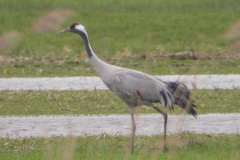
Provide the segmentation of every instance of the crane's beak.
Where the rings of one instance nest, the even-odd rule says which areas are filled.
[[[59,34],[66,33],[66,32],[70,32],[70,28],[71,27],[67,28],[57,33]]]

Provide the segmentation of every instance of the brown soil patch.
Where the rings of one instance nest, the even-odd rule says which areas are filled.
[[[200,55],[194,52],[183,52],[174,54],[166,55],[155,55],[151,57],[148,58],[153,59],[157,59],[161,60],[170,59],[184,60],[188,59],[195,60],[206,60],[217,59],[234,60],[240,60],[240,53],[236,54],[227,54],[223,52],[218,54],[212,54],[204,55]],[[127,59],[134,59],[132,60],[142,59],[142,60],[146,59],[147,56],[144,54],[141,55],[128,57],[124,57],[120,59],[106,59],[106,61],[123,61]]]
[[[231,54],[222,53],[216,54],[200,55],[196,54],[198,53],[190,52],[183,52],[181,53],[174,54],[168,55],[155,55],[148,58],[152,59],[156,59],[160,60],[171,59],[183,60],[187,59],[196,60],[207,60],[216,59],[235,60],[240,60],[240,53],[236,54]],[[72,60],[78,62],[83,61],[87,62],[85,58],[80,59],[78,58],[71,58],[65,57],[60,59],[50,58],[44,58],[38,59],[19,57],[21,58],[16,58],[0,56],[0,62],[10,63],[19,62],[27,62],[25,61],[33,62],[39,62],[46,63],[57,62],[62,63],[68,60]],[[122,58],[116,59],[110,59],[108,58],[103,60],[110,63],[115,62],[119,62],[130,59],[133,60],[144,60],[148,57],[144,54],[140,55],[134,56],[127,56]]]
[[[15,31],[13,31],[5,33],[0,36],[0,51],[6,49],[14,43],[16,42],[19,37],[19,33]]]
[[[234,43],[230,49],[231,50],[235,52],[238,52],[239,54],[240,50],[240,41],[238,41]]]
[[[33,31],[38,32],[57,31],[59,28],[60,24],[64,22],[70,15],[71,17],[72,12],[68,10],[59,10],[57,11],[52,11],[47,14],[38,20],[33,26]]]
[[[221,36],[223,39],[228,40],[236,41],[238,42],[234,42],[230,49],[228,50],[238,53],[240,52],[240,41],[238,41],[237,41],[240,38],[240,21],[238,22],[229,28],[226,32],[226,33]]]
[[[54,58],[45,58],[37,59],[24,57],[16,58],[8,57],[4,56],[0,56],[0,62],[10,63],[19,62],[40,62],[44,63],[57,62],[63,62],[69,59],[70,58],[65,57],[67,58],[56,59]],[[76,61],[78,61],[77,59]]]
[[[233,40],[239,37],[240,37],[240,20],[239,22],[229,28],[226,33],[222,36],[225,40]]]

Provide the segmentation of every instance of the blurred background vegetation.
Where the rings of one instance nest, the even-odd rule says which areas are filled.
[[[55,58],[72,57],[77,57],[82,58],[81,53],[86,51],[79,36],[70,34],[58,35],[57,31],[65,28],[76,22],[83,24],[86,28],[94,51],[102,58],[118,58],[124,56],[129,56],[143,54],[151,55],[158,54],[168,54],[186,51],[192,51],[203,54],[219,53],[228,50],[231,54],[235,50],[229,50],[240,37],[235,35],[240,33],[235,32],[234,36],[230,38],[226,36],[228,29],[239,21],[240,13],[240,2],[235,0],[189,0],[185,1],[173,0],[133,0],[129,1],[123,0],[88,0],[90,1],[76,0],[69,1],[61,0],[54,0],[50,1],[46,0],[1,0],[0,24],[1,22],[0,30],[1,40],[7,36],[1,44],[1,56],[42,58],[51,57]],[[7,39],[12,43],[6,43]]]
[[[2,0],[0,7],[0,77],[43,77],[66,76],[97,76],[89,61],[81,37],[75,34],[70,33],[62,35],[56,33],[76,22],[83,24],[86,28],[88,32],[90,42],[95,53],[101,58],[109,63],[144,71],[150,74],[160,75],[165,74],[239,74],[240,72],[237,68],[240,66],[239,58],[240,48],[240,23],[239,19],[240,15],[240,2],[235,0],[139,0],[133,0],[129,1],[123,0],[87,0],[89,1],[77,0],[68,1],[62,0],[54,0],[50,1],[44,0]],[[196,61],[188,57],[179,60],[173,61],[170,56],[183,52],[186,53],[193,53],[202,57]],[[169,55],[171,60],[162,58]],[[189,59],[186,61],[181,61],[184,59]]]

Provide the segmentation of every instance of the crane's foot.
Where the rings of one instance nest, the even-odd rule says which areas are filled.
[[[133,150],[131,148],[131,154],[133,154]]]
[[[163,151],[163,152],[167,152],[169,150],[165,145]]]
[[[133,154],[134,148],[134,146],[132,144],[131,150],[131,154]]]

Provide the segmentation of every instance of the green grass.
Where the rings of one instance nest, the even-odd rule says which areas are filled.
[[[240,74],[240,60],[196,60],[198,61],[192,60],[158,60],[150,59],[145,61],[143,60],[134,60],[126,59],[128,60],[121,61],[111,62],[111,64],[133,69],[147,73],[153,75],[180,75],[203,74]],[[98,76],[95,70],[90,62],[79,61],[75,60],[67,60],[64,62],[52,62],[46,63],[30,61],[31,62],[23,62],[1,63],[0,66],[0,78],[25,77],[62,77],[85,76]]]
[[[18,43],[11,45],[11,49],[1,54],[5,56],[20,57],[18,56],[39,58],[53,56],[60,59],[64,56],[73,57],[77,57],[79,53],[85,51],[80,36],[71,34],[59,35],[54,31],[50,31],[42,33],[36,33],[31,28],[38,19],[53,10],[62,9],[69,10],[73,12],[72,16],[60,26],[56,25],[56,30],[65,28],[69,26],[74,22],[78,22],[84,24],[88,30],[93,49],[100,57],[107,58],[112,58],[118,53],[122,53],[128,50],[130,54],[154,53],[159,47],[164,54],[193,50],[202,54],[217,53],[228,49],[237,39],[226,41],[220,37],[228,28],[239,20],[240,12],[240,2],[235,0],[196,0],[192,1],[162,0],[151,0],[153,1],[143,0],[124,1],[118,0],[107,0],[101,1],[97,0],[83,1],[68,1],[60,0],[46,1],[38,0],[34,1],[12,0],[8,1],[4,0],[1,4],[0,23],[0,35],[13,30],[17,31],[21,34]],[[68,48],[71,52],[66,52],[64,48]]]
[[[12,31],[18,36],[13,39],[12,43],[0,43],[0,48],[1,56],[17,58],[21,57],[26,58],[40,59],[44,58],[51,59],[62,59],[67,57],[71,59],[64,62],[51,62],[35,61],[25,62],[0,63],[0,77],[42,77],[91,76],[96,74],[89,62],[85,62],[86,55],[84,46],[80,36],[73,34],[66,34],[60,35],[56,32],[69,26],[74,22],[79,22],[85,25],[89,33],[89,38],[94,50],[100,58],[121,58],[125,56],[133,56],[141,54],[145,54],[149,57],[156,55],[166,55],[186,51],[194,51],[201,55],[214,54],[224,51],[228,54],[235,53],[229,49],[239,38],[225,40],[222,36],[228,29],[232,25],[239,21],[240,13],[240,2],[233,0],[196,0],[192,1],[174,0],[169,1],[167,0],[144,0],[138,1],[106,0],[102,1],[96,0],[83,1],[79,2],[78,0],[72,1],[57,0],[47,1],[37,0],[33,1],[17,0],[12,0],[8,1],[4,0],[0,6],[0,35]],[[226,60],[220,59],[197,61],[187,60],[183,61],[179,60],[165,60],[163,61],[150,59],[149,62],[138,60],[128,60],[121,62],[115,62],[114,64],[139,70],[143,70],[148,73],[157,75],[174,74],[239,74],[239,60]],[[63,23],[59,24],[55,24],[55,31],[48,31],[40,33],[34,31],[32,28],[39,19],[54,10],[70,10],[73,14]],[[79,60],[75,64],[75,59]]]
[[[22,139],[8,139],[0,138],[0,158],[6,160],[14,159],[25,160],[25,159],[32,160],[49,159],[53,160],[66,159],[118,159],[184,159],[188,160],[197,159],[209,160],[207,159],[216,160],[223,159],[225,160],[240,159],[239,149],[240,151],[240,139],[239,135],[198,135],[186,133],[168,136],[168,144],[169,152],[163,152],[163,136],[137,136],[135,140],[135,150],[133,155],[130,155],[130,141],[128,137],[102,135],[97,137],[93,136],[77,137],[65,137],[67,138],[60,137],[50,138]]]
[[[92,92],[84,91],[17,91],[5,91],[0,93],[0,116],[11,116],[15,115],[20,116],[24,115],[27,116],[31,115],[35,116],[44,115],[92,115],[125,114],[129,114],[128,108],[123,101],[118,98],[115,94],[109,91],[96,91]],[[195,91],[193,96],[196,102],[198,114],[215,113],[240,113],[239,107],[240,101],[239,97],[240,93],[236,88],[235,90],[199,90]],[[166,109],[159,104],[155,104],[161,109],[169,114],[185,114],[185,111],[180,108],[181,107],[175,106],[175,111],[170,111]],[[134,113],[141,114],[157,113],[156,111],[148,107],[138,107]]]

